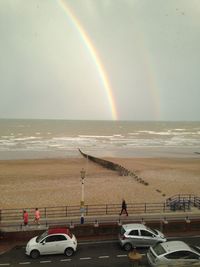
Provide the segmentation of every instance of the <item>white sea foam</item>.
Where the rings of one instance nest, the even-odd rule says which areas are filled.
[[[150,131],[142,130],[144,131],[139,131],[139,133],[142,133],[152,135],[171,135],[171,132],[169,131],[162,132]]]
[[[92,138],[93,139],[102,139],[105,138],[103,139],[110,138],[113,136],[111,135],[112,136],[107,135],[79,135],[80,138],[84,138],[88,139]]]
[[[186,129],[184,128],[178,128],[173,130],[177,131],[186,131]]]
[[[136,133],[128,133],[128,135],[139,135],[141,133],[138,132],[134,132]]]
[[[113,155],[119,154],[128,155],[133,155],[134,151],[139,148],[143,150],[149,148],[156,150],[171,148],[179,150],[187,148],[196,151],[200,151],[200,123],[167,123],[121,122],[90,122],[82,123],[73,121],[66,123],[66,128],[63,122],[56,121],[56,123],[46,120],[44,125],[39,121],[37,125],[36,121],[32,126],[31,122],[27,124],[23,123],[23,129],[17,129],[14,132],[14,127],[11,123],[10,129],[6,126],[5,130],[0,126],[0,144],[1,158],[4,156],[3,151],[11,151],[10,155],[14,152],[23,152],[22,154],[33,152],[34,155],[41,154],[45,151],[45,155],[57,153],[69,153],[66,155],[75,155],[78,148],[94,153],[96,152],[108,155],[109,153]]]

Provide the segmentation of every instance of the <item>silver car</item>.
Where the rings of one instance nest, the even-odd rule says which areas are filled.
[[[128,224],[122,225],[120,230],[119,237],[119,241],[121,246],[127,251],[128,251],[135,247],[146,247],[154,245],[161,242],[165,242],[166,240],[164,234],[157,230],[153,229],[150,228],[142,224],[138,224],[134,223],[132,224]]]
[[[200,249],[199,247],[191,246],[182,241],[169,241],[167,242],[158,244],[153,247],[150,247],[150,248],[147,254],[147,258],[150,265],[150,266],[154,267],[169,266],[183,266],[185,267],[200,266]]]

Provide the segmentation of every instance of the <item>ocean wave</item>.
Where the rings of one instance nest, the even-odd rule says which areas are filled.
[[[150,138],[142,136],[127,135],[127,136],[120,135],[104,136],[97,136],[81,135],[74,137],[68,137],[70,136],[62,137],[45,138],[37,137],[33,136],[16,138],[17,137],[12,137],[8,138],[7,135],[0,139],[0,150],[13,148],[17,149],[26,148],[31,150],[38,149],[51,149],[64,148],[70,147],[70,148],[82,146],[85,147],[90,147],[94,146],[95,147],[100,146],[98,147],[107,146],[111,147],[140,146],[142,147],[147,146],[163,146],[172,145],[176,146],[187,145],[195,145],[193,146],[199,145],[199,135],[195,138],[188,134],[189,135],[174,135],[167,138],[163,136],[162,138]]]
[[[73,121],[66,123],[66,127],[63,122],[55,121],[45,121],[45,123],[40,121],[32,123],[32,121],[16,123],[19,126],[14,125],[10,121],[10,129],[6,123],[3,129],[4,122],[0,121],[0,151],[10,151],[11,153],[14,151],[25,151],[27,152],[31,151],[37,155],[38,150],[41,154],[45,151],[50,153],[50,154],[68,151],[70,153],[74,154],[78,147],[80,147],[85,150],[94,151],[102,151],[107,154],[107,151],[123,151],[128,153],[136,148],[146,149],[151,148],[174,148],[180,149],[184,147],[193,148],[195,152],[200,146],[199,138],[200,136],[200,123],[181,123],[137,122],[86,122],[82,123]]]

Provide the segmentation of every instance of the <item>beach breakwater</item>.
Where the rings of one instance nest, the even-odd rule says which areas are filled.
[[[120,176],[129,176],[133,177],[136,181],[147,186],[148,185],[150,185],[144,179],[140,177],[133,171],[129,170],[122,166],[116,163],[114,163],[110,161],[95,157],[84,153],[79,149],[79,151],[83,157],[84,157],[93,162],[98,164],[103,167],[117,172]]]

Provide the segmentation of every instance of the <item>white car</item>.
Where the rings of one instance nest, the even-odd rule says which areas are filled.
[[[33,238],[27,243],[26,250],[26,255],[30,256],[35,259],[36,257],[37,259],[40,255],[53,254],[64,254],[67,256],[72,256],[72,254],[76,251],[77,247],[77,241],[75,236],[71,233],[70,232],[68,228],[52,228],[45,232],[41,235]]]
[[[147,254],[147,259],[150,265],[150,266],[154,267],[169,266],[176,266],[185,267],[200,266],[200,248],[195,246],[191,246],[182,241],[169,241],[167,242],[158,244],[153,247],[150,247],[150,248]]]
[[[130,251],[132,248],[137,247],[146,247],[154,245],[161,242],[165,242],[166,238],[163,233],[162,234],[159,230],[153,229],[152,229],[142,224],[133,223],[131,224],[126,224],[122,225],[120,231],[119,236],[118,236],[121,247],[123,247],[126,251]]]

